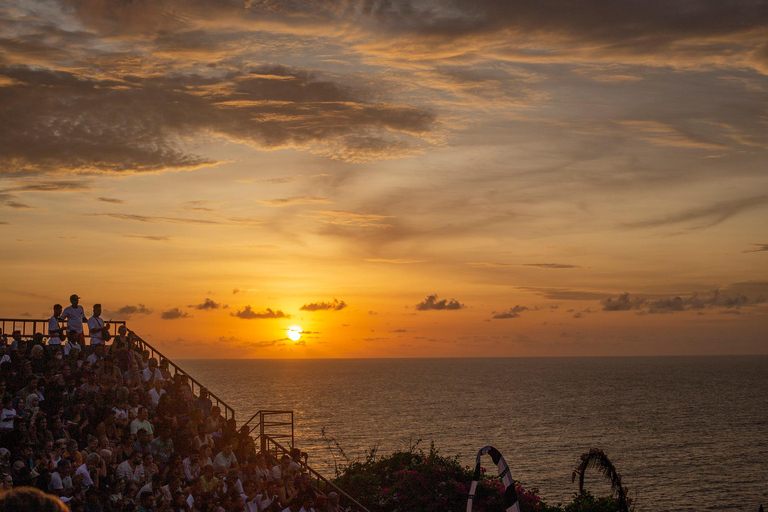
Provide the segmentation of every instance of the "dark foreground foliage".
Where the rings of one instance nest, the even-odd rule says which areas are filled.
[[[433,445],[427,453],[415,445],[408,450],[396,452],[386,456],[378,456],[375,450],[371,451],[364,461],[349,463],[340,470],[334,482],[373,512],[463,512],[466,508],[468,490],[472,480],[473,471],[458,462],[458,457],[446,457],[439,455]],[[617,503],[613,497],[596,498],[587,492],[583,494],[575,494],[572,502],[566,505],[550,506],[542,500],[537,488],[525,488],[516,483],[516,488],[523,512],[617,512]],[[503,512],[503,484],[499,478],[484,472],[478,486],[474,503],[474,510],[480,512]]]

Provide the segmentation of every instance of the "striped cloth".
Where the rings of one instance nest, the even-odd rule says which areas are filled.
[[[493,461],[497,466],[499,475],[505,487],[504,500],[504,505],[506,512],[520,512],[520,507],[514,483],[511,476],[507,463],[499,451],[491,446],[485,446],[477,453],[477,461],[475,470],[469,493],[466,512],[472,512],[475,493],[481,474],[481,459],[483,455],[489,454]]]

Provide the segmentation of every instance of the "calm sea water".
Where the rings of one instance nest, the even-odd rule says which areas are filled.
[[[420,439],[426,450],[432,440],[443,455],[459,455],[464,464],[473,464],[477,451],[488,443],[498,448],[508,461],[514,478],[531,487],[536,486],[549,503],[568,502],[578,484],[571,484],[571,473],[581,454],[593,447],[602,448],[616,465],[640,512],[729,510],[756,512],[761,503],[768,505],[768,356],[724,357],[569,358],[302,360],[180,360],[180,365],[236,409],[241,421],[260,409],[294,409],[297,445],[310,454],[310,464],[332,477],[334,461],[320,428],[337,440],[350,458],[362,457],[373,445],[382,453],[404,448]],[[608,494],[611,490],[596,472],[587,477],[587,487],[597,494]]]

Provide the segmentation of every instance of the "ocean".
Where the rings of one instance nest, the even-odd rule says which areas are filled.
[[[712,357],[378,359],[336,360],[180,360],[179,365],[236,409],[239,422],[260,409],[294,409],[296,446],[309,453],[309,463],[330,478],[334,473],[333,452],[320,432],[337,441],[350,459],[362,458],[374,446],[382,454],[409,447],[420,440],[419,446],[428,451],[431,441],[442,455],[458,455],[462,463],[473,465],[478,450],[489,443],[499,449],[509,464],[513,477],[527,487],[538,487],[543,498],[552,504],[569,502],[578,486],[570,478],[581,454],[594,447],[603,449],[617,468],[639,512],[662,511],[757,511],[761,503],[768,505],[768,355]],[[610,486],[594,471],[587,476],[586,487],[597,495],[610,494]]]

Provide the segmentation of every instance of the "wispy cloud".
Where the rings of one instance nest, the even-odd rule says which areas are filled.
[[[611,294],[607,292],[598,292],[564,288],[530,287],[518,287],[519,289],[533,293],[547,299],[560,300],[573,300],[577,301],[588,300],[603,300]]]
[[[50,181],[19,182],[5,189],[6,191],[25,192],[60,192],[64,193],[69,192],[80,192],[93,189],[91,181],[77,180],[53,180]]]
[[[427,260],[409,259],[396,259],[374,258],[367,258],[363,261],[378,263],[399,264],[409,264],[422,263]]]
[[[479,268],[498,268],[521,267],[531,267],[545,269],[568,269],[581,268],[580,266],[571,264],[549,263],[524,263],[520,264],[506,263],[482,262],[470,262],[468,265]]]
[[[170,217],[154,216],[148,216],[136,214],[110,213],[94,213],[92,214],[84,214],[85,216],[96,217],[105,217],[114,218],[119,220],[132,221],[146,223],[165,222],[163,223],[185,224],[212,225],[217,225],[226,224],[223,222],[206,219],[197,219]]]
[[[747,198],[721,202],[708,206],[694,209],[653,219],[622,224],[628,228],[646,228],[693,222],[698,222],[688,229],[699,229],[711,227],[719,224],[743,212],[764,206],[768,203],[768,195],[760,195]]]
[[[529,310],[530,308],[523,306],[517,305],[512,308],[501,312],[492,312],[492,319],[503,319],[518,318],[521,312]]]
[[[124,201],[120,199],[101,196],[96,199],[101,202],[103,202],[113,204],[125,204],[125,201]]]
[[[125,237],[142,239],[150,241],[170,241],[172,237],[163,235],[144,235],[126,234]]]
[[[757,248],[754,249],[741,251],[744,253],[759,252],[767,252],[768,250],[768,244],[751,244]]]
[[[324,210],[314,212],[316,217],[322,222],[329,224],[342,226],[357,227],[388,228],[392,226],[384,221],[393,217],[388,215],[368,214],[363,214],[344,211]]]
[[[195,200],[193,201],[187,201],[183,203],[183,209],[191,211],[208,212],[217,212],[217,210],[208,206],[208,205],[213,204],[209,201],[203,200]]]
[[[288,206],[298,204],[325,203],[331,203],[332,201],[323,198],[308,196],[282,198],[266,200],[259,201],[270,206],[277,207]]]

